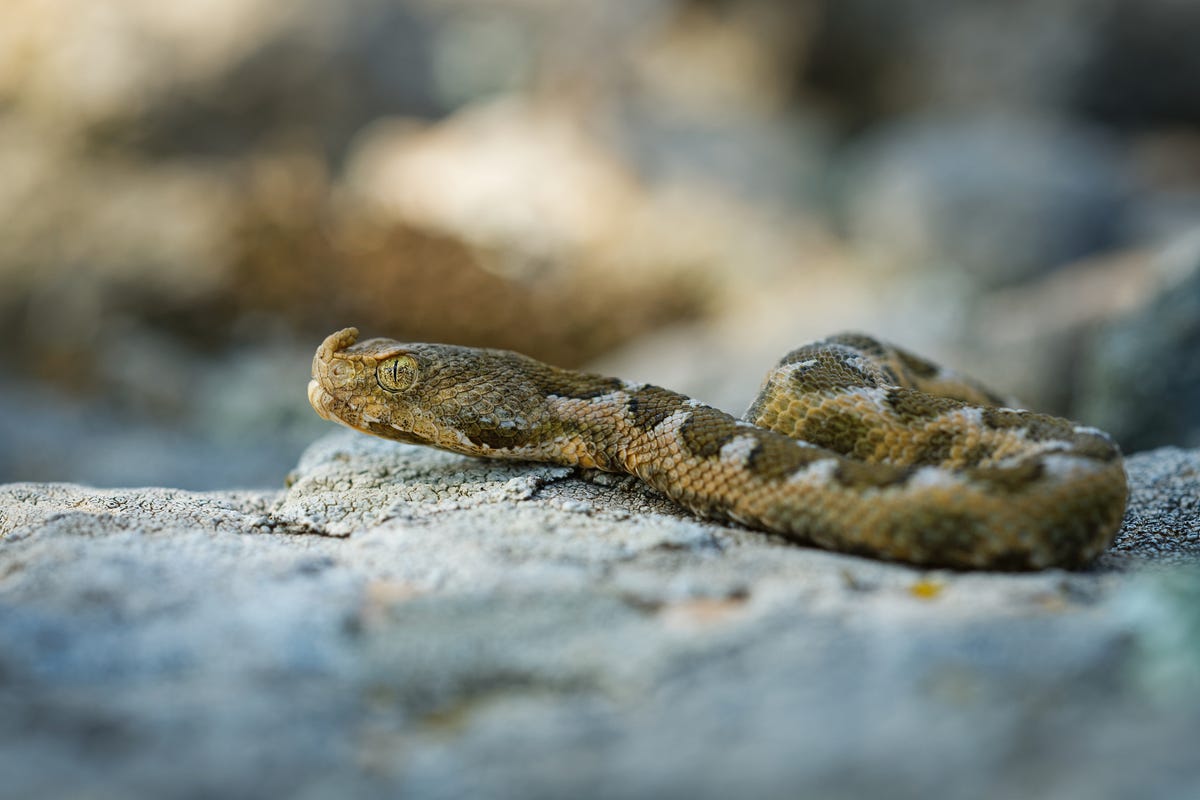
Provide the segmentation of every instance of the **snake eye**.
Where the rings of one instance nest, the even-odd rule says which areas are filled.
[[[376,378],[380,387],[389,392],[398,392],[407,390],[415,384],[417,379],[417,361],[410,355],[400,355],[381,362],[376,369]]]

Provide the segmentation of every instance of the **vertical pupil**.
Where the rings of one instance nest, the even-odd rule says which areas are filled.
[[[399,386],[399,361],[395,359],[392,363],[392,379],[393,385]]]

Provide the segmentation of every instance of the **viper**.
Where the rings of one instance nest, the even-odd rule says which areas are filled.
[[[368,434],[479,457],[547,462],[632,474],[702,517],[737,523],[808,545],[916,565],[992,569],[1033,569],[1082,566],[1110,546],[1122,520],[1128,493],[1120,449],[1106,433],[1064,419],[1005,406],[1001,398],[974,381],[940,367],[908,351],[861,334],[840,334],[792,351],[773,368],[743,419],[661,387],[555,367],[511,351],[376,339],[359,342],[355,327],[328,335],[315,353],[307,396],[318,415]]]

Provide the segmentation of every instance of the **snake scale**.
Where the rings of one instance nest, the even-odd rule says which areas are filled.
[[[632,474],[700,516],[739,523],[807,545],[918,565],[991,569],[1030,569],[1083,566],[1110,545],[1121,522],[1128,492],[1118,447],[1104,432],[1043,414],[1007,408],[982,386],[896,347],[859,334],[841,334],[790,352],[768,375],[760,393],[743,420],[661,387],[557,368],[513,352],[435,344],[406,344],[379,338],[358,342],[358,330],[348,327],[325,338],[314,357],[307,397],[320,416],[369,434],[475,456],[547,462]]]

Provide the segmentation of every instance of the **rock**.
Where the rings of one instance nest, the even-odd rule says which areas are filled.
[[[1038,3],[968,4],[945,0],[817,0],[820,9],[805,73],[806,82],[854,120],[871,119],[921,109],[955,107],[1019,109],[1060,106],[1068,101],[1096,45],[1098,16],[1085,0],[1047,0]]]
[[[259,340],[223,358],[198,357],[170,339],[131,325],[118,334],[106,337],[99,354],[88,364],[106,390],[99,398],[73,396],[9,374],[0,379],[0,476],[20,476],[26,480],[68,480],[112,487],[153,484],[198,490],[236,485],[255,488],[274,487],[324,425],[314,416],[301,388],[308,379],[311,347],[261,330]],[[84,366],[72,373],[57,376],[82,381]],[[265,387],[290,387],[293,391],[265,391]]]
[[[1124,127],[1187,123],[1200,119],[1200,107],[1194,87],[1200,71],[1200,53],[1185,33],[1200,26],[1200,7],[1185,0],[1051,0],[1008,3],[963,3],[945,0],[815,0],[815,20],[805,72],[805,84],[855,122],[934,108],[985,108],[1022,111],[1051,108],[1069,109],[1079,116]]]
[[[596,797],[773,795],[1012,796],[1044,791],[1072,799],[1112,793],[1183,796],[1200,778],[1192,744],[1200,711],[1200,660],[1194,622],[1195,568],[1200,549],[1200,451],[1162,450],[1129,459],[1132,496],[1127,524],[1116,546],[1092,571],[1025,574],[930,572],[794,546],[763,534],[698,521],[632,480],[556,467],[479,461],[341,432],[318,440],[302,458],[285,491],[198,493],[164,489],[102,490],[62,483],[0,486],[0,771],[8,796],[379,796]]]
[[[1200,101],[1194,88],[1200,72],[1200,53],[1187,36],[1181,36],[1180,31],[1195,31],[1200,24],[1200,5],[1175,0],[1109,0],[1103,14],[1090,14],[1097,28],[1097,40],[1078,82],[1076,101],[1081,111],[1091,117],[1105,119],[1124,126],[1193,125],[1200,120]]]
[[[845,180],[845,226],[855,238],[893,268],[937,270],[948,274],[963,273],[983,288],[1013,284],[1048,271],[1057,266],[1116,245],[1115,234],[1131,187],[1122,165],[1122,152],[1112,141],[1083,126],[1032,118],[928,115],[883,126],[851,150]]]
[[[960,315],[969,328],[963,335],[970,341],[971,357],[962,363],[979,364],[990,386],[1003,387],[1025,407],[1109,429],[1089,416],[1093,409],[1078,407],[1076,392],[1084,389],[1076,378],[1081,352],[1102,327],[1144,305],[1160,291],[1160,282],[1151,266],[1155,254],[1144,249],[1116,251],[1061,267],[1042,278],[977,297],[971,308]]]
[[[384,113],[435,115],[446,109],[432,87],[429,16],[399,3],[355,0],[333,6],[309,0],[182,1],[166,9],[152,0],[121,0],[81,18],[70,0],[13,0],[0,35],[0,51],[21,55],[0,60],[0,99],[6,107],[37,120],[50,130],[74,132],[107,144],[131,145],[160,155],[247,153],[269,141],[298,136],[320,139],[329,152],[337,151],[364,121]]]
[[[1181,237],[1154,260],[1148,270],[1156,279],[1158,292],[1148,302],[1120,317],[1110,321],[1100,329],[1080,357],[1077,396],[1080,417],[1110,432],[1130,451],[1176,443],[1193,446],[1200,443],[1200,237],[1199,228],[1187,237]]]
[[[1189,562],[1200,553],[1200,502],[1195,485],[1200,479],[1195,451],[1176,448],[1163,448],[1143,454],[1135,455],[1127,460],[1131,492],[1123,527],[1109,553],[1104,555],[1102,563],[1115,566],[1117,561],[1131,559],[1160,565],[1166,562]]]

